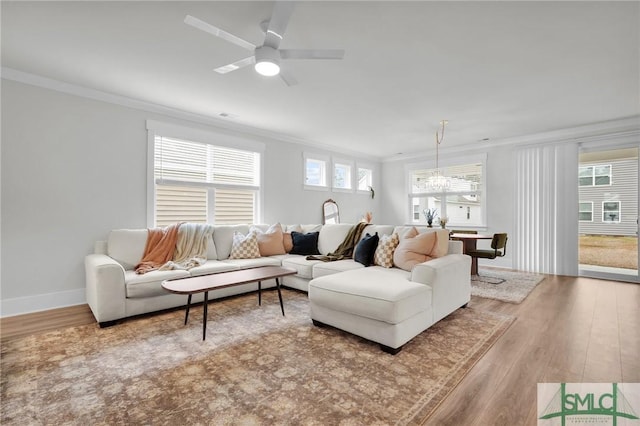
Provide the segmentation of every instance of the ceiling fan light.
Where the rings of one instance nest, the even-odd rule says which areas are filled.
[[[260,74],[266,76],[274,76],[280,73],[280,55],[279,51],[269,46],[262,46],[255,49],[255,70]]]
[[[264,76],[274,76],[280,73],[280,67],[277,63],[266,60],[255,63],[255,71]]]

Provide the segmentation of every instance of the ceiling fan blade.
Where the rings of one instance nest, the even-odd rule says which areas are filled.
[[[285,83],[288,87],[289,86],[297,85],[298,83],[297,79],[289,72],[288,71],[281,68],[280,73],[279,72],[280,77]]]
[[[284,36],[291,15],[295,6],[295,2],[291,1],[276,1],[273,10],[266,33],[264,45],[272,47],[277,50]]]
[[[214,71],[220,74],[224,74],[255,63],[255,56],[251,56],[235,62],[218,68],[214,69]]]
[[[282,59],[343,59],[345,51],[340,49],[281,49],[280,54]]]
[[[184,20],[185,23],[189,25],[232,43],[251,51],[255,50],[256,46],[249,42],[225,31],[190,15],[187,15]]]

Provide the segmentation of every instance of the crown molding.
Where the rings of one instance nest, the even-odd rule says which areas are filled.
[[[636,141],[640,140],[640,115],[628,117],[546,132],[520,136],[459,145],[444,148],[440,147],[440,156],[445,156],[463,153],[485,152],[490,149],[502,147],[517,146],[522,147],[549,144],[571,143],[586,144],[612,140]],[[419,161],[434,158],[436,154],[427,154],[409,153],[405,155],[384,159],[383,163],[402,161]]]
[[[214,127],[226,131],[231,131],[236,133],[309,147],[331,153],[335,153],[369,161],[381,162],[383,158],[365,153],[345,149],[340,147],[302,139],[264,129],[183,110],[171,107],[98,90],[22,71],[7,67],[1,67],[0,78],[68,94],[148,112],[160,114],[174,118]]]

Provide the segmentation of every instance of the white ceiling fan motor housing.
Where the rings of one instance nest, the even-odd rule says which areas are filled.
[[[280,70],[280,54],[278,50],[268,46],[262,46],[255,49],[255,70],[260,74],[266,76],[274,76],[278,74]]]

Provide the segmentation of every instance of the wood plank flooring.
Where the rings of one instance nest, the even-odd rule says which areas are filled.
[[[428,421],[427,425],[537,425],[537,382],[640,382],[640,285],[576,277],[548,276],[520,305],[473,297],[469,307],[512,315],[518,318],[502,337],[474,367],[438,408]],[[5,340],[53,329],[93,323],[95,319],[86,305],[0,319],[0,339]]]

